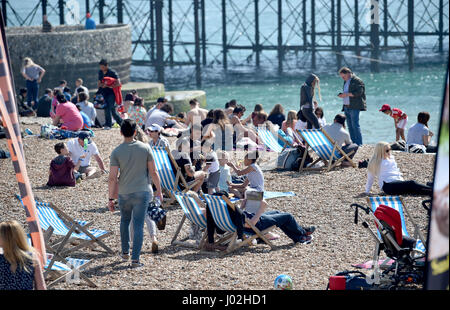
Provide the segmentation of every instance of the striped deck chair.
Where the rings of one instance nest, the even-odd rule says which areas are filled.
[[[161,186],[164,191],[170,196],[170,200],[168,202],[164,202],[165,207],[166,206],[170,205],[176,200],[172,193],[174,191],[184,192],[187,191],[196,185],[196,183],[192,184],[189,187],[186,181],[182,174],[181,170],[172,156],[170,152],[167,148],[159,147],[151,147],[151,151],[155,162],[156,169],[161,181]],[[179,183],[181,181],[185,189],[181,190]],[[175,176],[172,166],[176,169],[177,172]]]
[[[60,256],[47,253],[47,259],[44,268],[45,269],[44,276],[45,278],[51,271],[55,271],[62,274],[48,284],[47,287],[51,287],[64,280],[64,279],[78,283],[81,278],[91,287],[97,287],[97,285],[86,276],[82,271],[84,269],[90,264],[92,263],[92,260],[85,259],[73,258],[69,257],[65,258],[60,257]],[[29,245],[32,246],[32,241],[29,236],[27,239]]]
[[[335,167],[345,159],[351,163],[355,169],[356,165],[349,156],[352,152],[347,154],[343,151],[341,147],[336,144],[329,136],[326,132],[321,129],[303,129],[297,131],[301,136],[306,146],[306,150],[304,153],[300,167],[300,171],[307,170],[314,170],[323,169],[323,167],[318,168],[303,168],[306,158],[309,147],[319,156],[311,165],[312,166],[321,161],[326,165],[324,167],[327,167],[327,171],[329,171]]]
[[[282,153],[285,148],[289,147],[293,147],[292,144],[277,134],[276,135],[267,128],[263,127],[259,127],[257,128],[258,136],[262,141],[266,147],[273,151],[277,153]],[[279,139],[283,141],[284,142],[284,146],[279,143]]]
[[[86,229],[92,224],[85,221],[77,221],[52,204],[46,202],[36,201],[36,207],[38,214],[39,222],[42,229],[45,233],[48,240],[50,240],[50,235],[54,234],[61,237],[52,242],[47,242],[47,246],[55,249],[55,254],[65,257],[70,253],[83,248],[98,245],[105,249],[110,254],[115,253],[101,241],[112,233],[104,230],[94,229]],[[75,240],[79,242],[79,244],[64,250],[64,248],[67,244]],[[20,196],[16,194],[16,198],[23,204]],[[67,222],[70,228],[64,223],[63,219]]]
[[[235,225],[233,223],[229,214],[228,207],[234,210],[239,207],[233,204],[227,197],[223,196],[210,195],[204,194],[204,198],[207,204],[216,225],[222,230],[231,234],[229,238],[231,240],[224,254],[226,254],[238,249],[243,246],[247,245],[251,245],[253,240],[257,238],[261,239],[268,245],[273,249],[273,245],[264,235],[276,227],[275,225],[268,228],[263,231],[261,231],[252,224],[251,224],[246,217],[246,223],[251,227],[255,234],[250,236],[244,235],[244,239],[241,243],[236,243],[237,239],[237,234]]]
[[[379,196],[377,197],[368,197],[367,200],[373,212],[376,210],[379,205],[385,205],[394,209],[399,212],[402,223],[402,235],[409,236],[406,226],[406,223],[403,210],[406,210],[407,215],[414,227],[414,233],[413,238],[417,239],[415,250],[415,252],[421,254],[425,254],[426,250],[425,245],[425,240],[422,235],[417,224],[416,224],[411,216],[408,211],[401,197],[395,196]],[[381,238],[381,234],[377,231],[379,238]]]
[[[177,228],[173,238],[172,237],[171,245],[179,245],[183,246],[196,248],[201,249],[206,238],[206,230],[207,224],[206,215],[202,212],[201,208],[205,208],[204,203],[198,198],[185,193],[171,191],[171,195],[173,195],[182,208],[184,214],[181,221]],[[187,218],[191,223],[196,225],[205,230],[205,231],[199,245],[187,241],[188,237],[181,240],[177,240],[184,223]]]

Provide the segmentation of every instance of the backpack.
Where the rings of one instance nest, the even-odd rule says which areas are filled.
[[[278,157],[277,164],[277,169],[281,171],[285,170],[290,171],[299,171],[300,167],[305,150],[306,151],[305,147],[300,145],[295,148],[288,148],[283,151]],[[314,161],[311,156],[307,153],[303,167],[305,167],[310,163]]]
[[[366,290],[370,289],[374,286],[367,283],[365,274],[359,271],[349,271],[345,270],[345,271],[337,273],[337,274],[329,278],[329,282],[326,289],[329,290]]]
[[[294,170],[292,169],[295,163],[300,156],[300,151],[296,148],[287,148],[278,156],[277,163],[277,169],[280,170]]]

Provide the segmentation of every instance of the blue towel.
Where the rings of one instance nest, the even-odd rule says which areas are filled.
[[[289,197],[296,196],[294,192],[281,192],[265,191],[264,194],[264,199],[268,199],[284,197]]]

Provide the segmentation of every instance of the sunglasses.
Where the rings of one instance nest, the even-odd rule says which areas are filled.
[[[159,132],[156,130],[150,130],[147,132],[152,133]]]
[[[386,153],[390,152],[392,150],[390,149],[386,149]]]

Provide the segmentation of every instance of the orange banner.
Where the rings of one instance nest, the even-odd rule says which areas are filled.
[[[45,244],[36,211],[35,202],[27,172],[26,167],[20,128],[16,106],[12,76],[11,76],[5,32],[2,12],[0,11],[1,38],[0,43],[0,115],[3,125],[6,130],[6,134],[7,142],[17,179],[20,195],[22,198],[25,208],[27,221],[32,241],[34,247],[40,255],[42,266],[44,266],[46,257]]]

